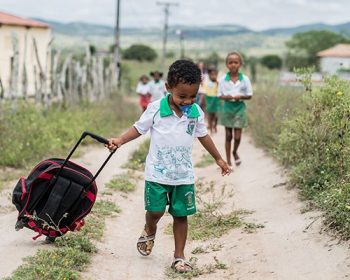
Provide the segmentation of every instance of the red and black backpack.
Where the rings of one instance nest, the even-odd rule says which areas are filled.
[[[85,131],[66,159],[53,158],[42,161],[31,171],[27,178],[22,177],[15,187],[13,192],[12,201],[19,213],[16,225],[16,230],[26,227],[38,233],[34,239],[42,235],[45,235],[53,238],[64,235],[68,231],[79,230],[84,224],[84,218],[91,210],[95,202],[97,193],[96,178],[113,154],[112,152],[94,176],[86,169],[68,160],[72,155],[83,139],[88,135],[102,143],[107,144],[107,140],[101,137]]]

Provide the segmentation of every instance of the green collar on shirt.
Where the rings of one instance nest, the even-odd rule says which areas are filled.
[[[230,73],[231,72],[228,72],[225,77],[226,82],[227,81],[230,81],[231,80]],[[243,75],[240,71],[238,74],[238,80],[241,81],[243,80]]]
[[[162,117],[166,117],[174,114],[169,104],[169,98],[170,94],[168,94],[160,100],[160,116]],[[194,104],[193,104],[189,113],[188,118],[197,118],[201,115],[200,114],[196,105]]]

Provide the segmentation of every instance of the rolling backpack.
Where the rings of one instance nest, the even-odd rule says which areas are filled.
[[[43,235],[47,236],[53,242],[55,238],[63,235],[69,231],[79,230],[84,224],[84,218],[91,210],[97,197],[97,186],[95,180],[114,153],[110,153],[95,175],[85,168],[69,160],[85,136],[89,136],[103,144],[108,144],[108,141],[102,137],[86,131],[82,135],[67,157],[66,159],[53,158],[42,161],[31,171],[27,178],[21,177],[14,189],[12,197],[12,201],[19,213],[16,224],[15,229],[19,230],[25,227],[37,232],[37,236],[33,237],[34,240]]]

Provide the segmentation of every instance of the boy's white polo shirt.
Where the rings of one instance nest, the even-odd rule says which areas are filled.
[[[252,86],[250,81],[248,77],[245,75],[241,73],[238,74],[238,80],[234,83],[231,79],[229,71],[225,76],[220,79],[219,84],[218,96],[237,96],[241,95],[248,96],[252,96],[253,94]],[[229,101],[236,102],[235,100],[231,100]]]
[[[204,113],[197,104],[193,104],[190,112],[188,116],[183,115],[181,118],[176,115],[170,107],[168,99],[169,95],[150,104],[140,118],[134,125],[134,126],[140,134],[146,134],[150,129],[151,137],[150,148],[146,159],[145,174],[145,180],[170,185],[194,184],[195,180],[192,161],[192,149],[194,137],[203,137],[208,134],[206,126],[204,122]]]

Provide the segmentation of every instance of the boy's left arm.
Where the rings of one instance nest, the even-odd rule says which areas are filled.
[[[222,158],[216,147],[211,138],[209,135],[207,135],[203,137],[198,137],[198,139],[202,145],[211,155],[215,160],[217,165],[221,168],[222,175],[229,175],[232,171],[232,170],[228,165]]]

